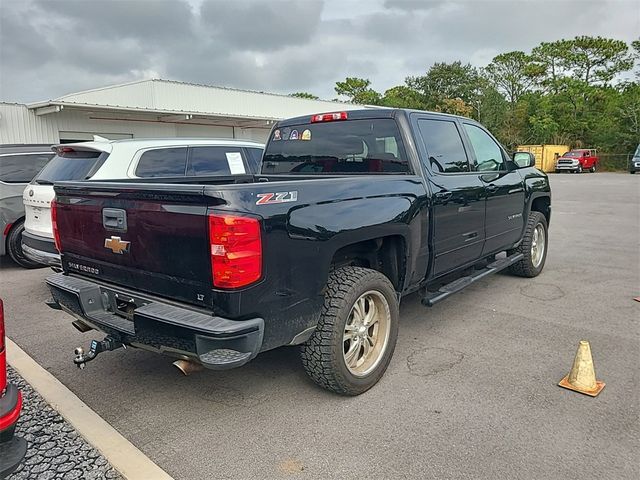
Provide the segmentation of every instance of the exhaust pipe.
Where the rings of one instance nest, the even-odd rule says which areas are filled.
[[[179,359],[172,363],[178,369],[186,376],[199,371],[203,370],[204,367],[200,364],[189,360]]]

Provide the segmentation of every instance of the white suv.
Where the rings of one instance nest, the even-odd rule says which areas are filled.
[[[57,145],[52,148],[56,155],[23,191],[23,200],[25,207],[25,230],[22,237],[22,247],[24,254],[31,260],[45,265],[60,266],[60,258],[54,244],[50,212],[50,204],[55,195],[53,187],[54,182],[72,180],[108,180],[132,178],[229,175],[258,173],[264,145],[248,141],[229,139],[190,139],[186,138],[164,139],[145,139],[109,140],[95,137],[94,141]]]

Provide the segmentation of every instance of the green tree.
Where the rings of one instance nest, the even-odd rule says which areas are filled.
[[[474,108],[465,102],[461,98],[457,97],[458,98],[445,98],[435,106],[435,111],[468,117],[472,116]]]
[[[634,51],[634,57],[636,64],[636,78],[640,79],[640,39],[636,40],[634,40],[631,44]]]
[[[503,115],[501,124],[495,131],[499,140],[509,149],[516,150],[517,146],[523,144],[528,144],[532,141],[527,130],[528,122],[529,102],[522,97],[517,104],[510,104],[508,108]]]
[[[381,105],[389,107],[416,109],[426,109],[427,107],[424,102],[421,94],[415,90],[405,85],[399,85],[391,88],[385,91],[381,101]]]
[[[319,100],[319,97],[310,93],[306,92],[297,92],[289,94],[289,96],[298,98],[314,100]]]
[[[535,80],[538,70],[532,63],[531,57],[520,51],[513,51],[506,53],[497,55],[485,69],[485,75],[495,88],[505,95],[507,99],[511,104],[515,104],[521,96],[531,90],[535,83]]]
[[[622,91],[616,106],[616,116],[619,120],[620,129],[619,130],[619,151],[632,151],[640,142],[640,83],[628,83]]]
[[[558,138],[561,127],[556,118],[554,110],[550,106],[547,100],[554,95],[545,94],[541,92],[537,92],[526,96],[526,100],[527,106],[528,124],[526,128],[528,143],[537,144],[550,144],[557,143],[553,140]]]
[[[554,42],[543,42],[539,45],[533,48],[530,58],[532,63],[529,68],[529,72],[539,85],[548,91],[557,93],[560,80],[565,76],[567,61],[569,54],[571,42],[566,40],[559,40]]]
[[[474,112],[473,117],[492,131],[497,132],[504,124],[506,114],[509,108],[509,104],[498,90],[494,87],[485,79],[481,77],[480,82],[480,92],[478,100],[474,106]]]
[[[587,85],[609,83],[617,74],[630,70],[633,66],[633,61],[628,52],[628,47],[624,41],[597,37],[580,36],[570,41],[565,62],[565,67],[572,71],[572,76],[581,80]]]
[[[381,95],[370,87],[371,84],[371,80],[354,77],[348,77],[342,82],[336,82],[335,88],[334,88],[337,94],[348,98],[349,101],[353,103],[369,105],[379,105],[382,99]]]
[[[480,76],[477,69],[469,64],[463,64],[459,60],[451,63],[441,62],[435,62],[423,76],[411,77],[406,79],[407,86],[423,95],[423,103],[433,109],[437,105],[442,105],[445,100],[459,99],[469,105],[476,104],[479,93],[478,89]]]

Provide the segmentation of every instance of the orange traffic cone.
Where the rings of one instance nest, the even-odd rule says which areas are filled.
[[[570,373],[559,382],[559,386],[585,394],[594,397],[598,395],[605,386],[605,383],[596,380],[595,372],[589,341],[581,340]]]

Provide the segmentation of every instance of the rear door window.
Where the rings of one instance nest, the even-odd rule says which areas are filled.
[[[90,178],[108,157],[108,153],[99,151],[90,150],[74,150],[65,148],[59,149],[59,151],[34,179],[36,183],[44,184],[67,180],[84,180]]]
[[[419,130],[428,152],[428,160],[432,170],[441,173],[452,173],[469,172],[470,168],[468,159],[461,136],[455,122],[442,120],[420,119],[418,123]]]
[[[200,147],[190,147],[187,175],[191,176],[214,175],[224,175],[241,174],[246,173],[242,150],[241,148],[222,146],[204,146]]]
[[[410,168],[403,142],[395,120],[378,118],[302,124],[274,129],[262,159],[261,173],[268,174],[296,173],[303,174],[359,174],[408,173]]]
[[[54,154],[45,152],[41,153],[31,153],[15,154],[0,156],[0,181],[7,183],[29,183],[44,166],[50,161]]]
[[[187,160],[187,147],[175,147],[173,148],[162,148],[145,151],[140,157],[136,168],[135,175],[139,177],[183,176],[186,174]]]

